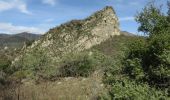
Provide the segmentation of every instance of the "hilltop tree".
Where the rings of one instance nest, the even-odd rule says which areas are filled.
[[[144,32],[147,35],[152,36],[154,34],[160,34],[164,33],[168,31],[170,31],[169,27],[170,25],[169,26],[168,16],[167,16],[163,13],[162,12],[161,7],[159,7],[155,6],[154,2],[149,3],[146,7],[145,5],[144,9],[141,12],[137,14],[136,19],[136,20],[140,25],[138,29],[138,31]],[[167,4],[169,9],[168,14],[169,16],[170,14],[170,3],[168,0]]]
[[[170,15],[170,1],[167,1],[168,11],[167,13],[169,17]]]

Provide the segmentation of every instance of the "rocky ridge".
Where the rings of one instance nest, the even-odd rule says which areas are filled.
[[[40,73],[46,73],[46,69],[48,68],[52,69],[49,71],[48,69],[48,73],[53,73],[57,66],[58,66],[58,62],[60,62],[64,56],[70,53],[76,53],[90,48],[116,35],[120,35],[119,24],[118,18],[117,17],[112,7],[107,6],[103,9],[93,14],[89,17],[83,20],[73,20],[58,27],[51,29],[43,36],[38,40],[34,42],[31,46],[24,46],[22,52],[22,54],[15,59],[12,63],[12,66],[11,66],[13,70],[23,69],[25,70],[29,69],[30,70],[26,72],[29,73],[31,72],[30,67],[36,69],[40,71]]]

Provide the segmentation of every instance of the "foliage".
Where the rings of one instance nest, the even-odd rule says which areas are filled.
[[[169,86],[170,74],[170,66],[169,68],[170,62],[170,53],[169,55],[170,49],[170,37],[169,33],[170,31],[169,29],[170,25],[168,21],[168,17],[161,13],[161,10],[156,7],[152,4],[150,5],[145,7],[142,12],[137,15],[136,19],[140,24],[139,31],[141,31],[148,34],[149,36],[146,41],[135,42],[130,45],[130,48],[124,64],[125,65],[124,72],[137,81],[141,80],[144,82],[148,82],[150,85],[165,89]]]
[[[167,13],[169,17],[170,15],[170,1],[167,1],[168,11]]]
[[[100,99],[103,100],[101,99],[108,100],[166,100],[167,97],[166,97],[162,91],[159,91],[153,88],[151,88],[146,84],[138,84],[135,82],[127,80],[123,79],[125,80],[116,80],[112,83],[111,87],[112,86],[110,91],[109,91],[108,95],[101,96]]]
[[[59,72],[62,74],[60,75],[64,77],[73,76],[71,77],[80,76],[86,77],[88,76],[93,72],[95,68],[93,67],[95,67],[94,64],[94,58],[93,60],[90,56],[86,55],[73,55],[71,59],[67,60],[64,60],[63,64],[62,65],[59,70]]]
[[[4,85],[6,80],[6,75],[1,69],[0,71],[0,89],[2,84],[3,85]]]
[[[124,48],[129,47],[128,52],[127,49],[120,49],[121,46],[113,46],[115,47],[119,47],[119,50],[122,51],[117,54],[118,57],[115,58],[111,56],[109,61],[111,60],[111,62],[108,62],[106,65],[109,65],[105,70],[104,82],[108,88],[109,90],[109,92],[99,96],[99,99],[104,100],[157,100],[162,99],[160,100],[165,100],[169,97],[167,97],[167,92],[155,89],[156,88],[152,87],[145,82],[140,82],[144,79],[145,81],[145,72],[141,66],[142,66],[142,59],[144,59],[144,54],[147,54],[148,48],[147,49],[148,43],[147,45],[146,39],[138,37],[138,38],[133,39],[125,40],[125,42],[121,42],[125,45],[123,45]],[[100,48],[99,50],[103,51],[104,54],[104,49],[109,48],[107,47],[105,48]],[[115,49],[116,48],[112,48],[111,51]],[[101,47],[102,44],[101,43],[99,47]],[[128,59],[125,59],[125,57],[128,57]],[[119,43],[116,45],[119,45],[120,41]],[[128,43],[130,44],[125,44]],[[116,52],[111,52],[114,53]]]
[[[161,8],[156,7],[154,3],[152,2],[150,3],[146,6],[145,7],[141,12],[137,14],[136,19],[136,20],[140,25],[138,29],[138,30],[143,32],[147,34],[148,35],[156,34],[161,33],[164,31],[169,30],[169,28],[168,28],[170,25],[165,16],[161,11]]]
[[[8,68],[11,63],[9,59],[8,61],[8,58],[4,57],[6,58],[3,57],[1,58],[0,59],[0,70],[4,70],[3,71]]]
[[[144,49],[138,49],[136,52],[137,45],[135,49],[131,49],[129,54],[125,60],[124,66],[125,64],[124,72],[130,76],[133,80],[134,78],[137,82],[141,81],[145,82],[147,81],[150,85],[160,87],[165,89],[168,87],[169,83],[170,68],[169,67],[169,56],[170,48],[169,50],[170,45],[170,41],[169,43],[170,38],[169,35],[163,34],[159,35],[156,35],[151,37],[153,38],[146,42],[148,43],[146,47],[146,45],[141,47],[140,43],[138,43],[140,46],[140,48],[146,48]]]
[[[165,100],[169,99],[170,91],[169,87],[170,79],[170,34],[169,15],[167,16],[161,12],[161,9],[156,7],[156,6],[152,3],[148,5],[136,16],[136,20],[140,25],[138,30],[143,32],[147,35],[145,39],[141,39],[139,38],[129,43],[128,49],[125,50],[124,56],[121,56],[118,61],[114,62],[110,67],[110,68],[105,71],[104,83],[109,87],[109,91],[108,95],[104,95],[100,97],[100,99],[109,100],[107,99],[114,100]]]
[[[157,84],[159,85],[163,85],[168,86],[170,78],[170,70],[169,63],[170,65],[169,61],[170,53],[169,55],[170,49],[170,37],[168,33],[167,34],[163,34],[154,36],[152,38],[149,42],[149,44],[150,44],[148,48],[149,48],[148,55],[145,56],[149,56],[147,62],[149,63],[145,66],[147,67],[147,66],[149,67],[144,69],[148,70],[150,81],[152,81]]]
[[[22,76],[23,74],[21,73],[24,73],[24,78],[25,77],[35,78],[35,77],[40,75],[44,75],[44,77],[49,77],[55,73],[51,73],[51,70],[56,71],[52,68],[54,67],[48,66],[49,62],[49,58],[48,60],[47,57],[44,51],[42,50],[34,50],[34,52],[32,53],[26,53],[22,59],[20,59],[16,64],[15,62],[15,66],[10,66],[10,68],[8,72],[9,73],[13,75],[15,77],[16,75],[16,77],[21,75]]]
[[[135,59],[128,59],[126,62],[127,67],[125,68],[125,72],[128,73],[129,76],[134,79],[138,80],[138,81],[144,78],[144,72],[141,66],[141,60],[137,58],[133,58]]]
[[[96,51],[85,51],[87,52],[83,52],[78,54],[71,54],[66,56],[63,60],[60,65],[61,65],[59,69],[59,76],[64,77],[80,77],[78,76],[86,77],[92,74],[95,70],[99,69],[99,67],[102,68],[102,66],[105,66],[107,60],[106,59],[104,55]]]
[[[146,47],[146,43],[144,39],[140,39],[136,40],[131,43],[130,44],[129,49],[127,53],[127,57],[123,60],[126,62],[123,62],[125,67],[124,70],[124,72],[130,76],[130,77],[139,81],[141,81],[144,77],[145,73],[142,67],[141,68],[142,64],[143,66],[142,59],[144,59],[144,56],[142,55],[145,55],[147,50]]]
[[[109,92],[105,94],[100,96],[99,99],[109,100],[164,100],[169,99],[170,91],[169,85],[170,81],[170,34],[170,23],[169,14],[167,16],[161,12],[161,9],[154,6],[154,4],[149,4],[136,16],[136,20],[140,25],[138,30],[147,34],[146,38],[125,36],[118,36],[109,39],[98,45],[93,47],[89,50],[80,53],[68,54],[66,55],[57,62],[53,65],[47,55],[44,50],[32,50],[35,52],[26,53],[23,58],[17,63],[16,68],[12,68],[13,74],[16,77],[22,79],[22,78],[31,77],[35,78],[36,76],[44,78],[63,77],[87,77],[91,75],[94,71],[99,69],[104,71],[104,76],[103,81],[106,85],[109,91]],[[3,69],[8,66],[8,62],[4,61],[0,62],[0,68]],[[80,29],[82,23],[72,22],[72,26],[76,25],[75,29]],[[66,25],[67,27],[67,31],[72,30],[70,26]],[[82,30],[77,30],[79,34]],[[77,36],[82,35],[81,33]]]

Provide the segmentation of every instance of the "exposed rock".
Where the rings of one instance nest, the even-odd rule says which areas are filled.
[[[6,46],[5,45],[4,50],[7,50],[9,48]]]

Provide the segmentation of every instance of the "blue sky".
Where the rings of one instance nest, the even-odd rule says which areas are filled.
[[[69,21],[73,19],[81,19],[85,18],[90,15],[94,12],[103,8],[106,6],[112,6],[115,10],[118,17],[119,17],[120,25],[121,30],[122,30],[138,34],[137,32],[137,28],[138,26],[134,19],[135,14],[143,8],[150,0],[0,0],[0,33],[8,33],[12,34],[19,33],[24,31],[43,34],[44,33],[50,29],[63,23]],[[158,5],[162,4],[166,5],[166,0],[156,0]],[[166,7],[162,7],[163,11],[166,12]]]

